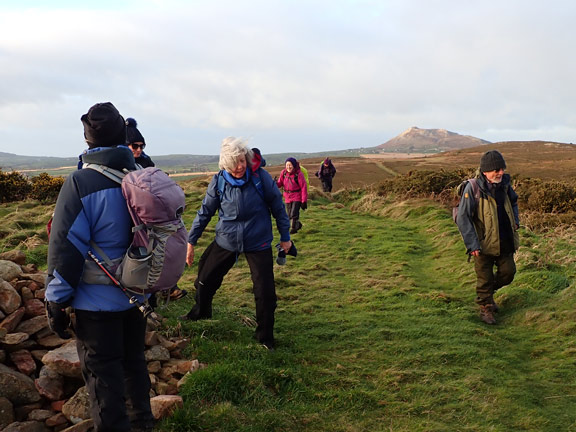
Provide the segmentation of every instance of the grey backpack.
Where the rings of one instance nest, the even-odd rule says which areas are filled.
[[[112,262],[96,244],[91,245],[112,271],[116,266],[115,275],[127,290],[140,294],[152,293],[173,288],[184,272],[187,248],[187,231],[181,218],[185,207],[185,194],[181,187],[159,168],[151,167],[125,173],[102,165],[92,164],[84,164],[83,168],[94,169],[120,184],[134,225],[132,230],[134,234],[132,243],[119,265]]]

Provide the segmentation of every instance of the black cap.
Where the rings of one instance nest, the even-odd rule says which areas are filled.
[[[109,147],[124,144],[126,139],[126,126],[123,118],[113,104],[109,102],[95,104],[90,110],[80,118],[84,126],[84,136],[90,148],[101,147]]]
[[[495,150],[486,152],[481,158],[480,165],[480,172],[488,172],[507,168],[503,157],[501,153]]]

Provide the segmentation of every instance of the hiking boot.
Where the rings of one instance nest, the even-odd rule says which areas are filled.
[[[169,296],[171,300],[177,300],[182,298],[186,296],[188,291],[180,289],[177,287],[175,287],[171,289],[170,292]]]
[[[480,319],[485,323],[491,325],[496,324],[496,320],[493,313],[494,312],[492,304],[488,304],[484,305],[480,305]]]
[[[493,301],[491,307],[492,305],[492,310],[494,313],[498,313],[500,310],[500,308],[499,307],[495,301]]]

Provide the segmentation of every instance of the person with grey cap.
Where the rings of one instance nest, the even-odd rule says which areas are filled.
[[[109,283],[107,277],[100,278],[92,273],[90,279],[88,252],[97,244],[111,260],[122,257],[132,241],[132,220],[119,184],[97,171],[87,168],[85,164],[99,164],[118,170],[135,170],[136,166],[132,151],[125,145],[126,135],[125,121],[113,104],[107,102],[94,105],[81,117],[87,149],[81,156],[82,168],[70,174],[62,186],[55,208],[48,248],[48,272],[45,296],[49,327],[62,338],[71,338],[71,323],[67,308],[74,308],[76,318],[73,328],[76,338],[76,346],[89,398],[91,415],[96,431],[152,431],[154,424],[149,395],[151,384],[144,355],[146,320],[136,305],[132,303],[119,288]],[[140,296],[136,296],[141,303],[144,299]]]
[[[469,255],[474,258],[476,277],[476,302],[480,308],[480,319],[487,324],[496,324],[495,313],[500,310],[494,299],[494,292],[513,281],[516,271],[514,255],[519,246],[519,226],[518,197],[511,185],[510,175],[505,173],[506,163],[501,153],[493,149],[482,155],[476,181],[478,189],[476,193],[470,180],[463,191],[458,210],[457,223]]]

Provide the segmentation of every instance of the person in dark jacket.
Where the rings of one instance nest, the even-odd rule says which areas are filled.
[[[325,192],[332,192],[332,180],[336,173],[336,169],[333,164],[330,158],[326,158],[322,163],[319,169],[315,175],[321,180],[324,193]]]
[[[496,149],[485,153],[481,158],[477,179],[479,190],[478,200],[475,196],[470,181],[464,190],[458,210],[457,223],[467,249],[467,253],[474,257],[477,278],[476,291],[476,302],[480,308],[480,319],[487,324],[496,324],[495,314],[499,309],[494,299],[494,292],[513,281],[516,271],[514,255],[519,246],[519,215],[517,201],[518,197],[510,183],[510,176],[505,173],[506,164],[502,155]]]
[[[136,305],[131,302],[88,257],[88,252],[96,243],[111,260],[121,259],[132,241],[132,221],[119,184],[93,169],[85,168],[71,173],[62,186],[55,208],[49,241],[48,258],[48,272],[45,296],[49,327],[62,338],[70,338],[70,321],[67,308],[74,307],[76,317],[74,330],[79,358],[90,401],[90,410],[96,431],[152,431],[154,422],[149,400],[150,380],[144,354],[145,318]],[[107,102],[94,105],[81,118],[88,149],[81,157],[83,164],[100,164],[119,170],[135,170],[136,166],[131,150],[125,146],[126,126],[123,118],[113,104]],[[136,296],[142,303],[144,298]]]
[[[187,264],[191,266],[194,260],[195,245],[213,216],[218,212],[219,219],[215,229],[216,237],[203,253],[198,264],[198,275],[194,284],[196,288],[195,304],[188,314],[179,318],[186,320],[196,320],[212,318],[212,301],[225,276],[236,262],[239,254],[244,253],[250,269],[256,306],[256,316],[257,326],[255,334],[257,340],[268,349],[274,349],[275,341],[273,332],[275,311],[277,304],[274,279],[272,246],[273,236],[270,213],[275,218],[277,228],[280,234],[280,247],[288,253],[292,245],[289,232],[290,223],[284,207],[280,193],[269,173],[262,169],[252,170],[253,152],[241,138],[227,137],[222,143],[219,165],[221,171],[212,178],[200,208],[190,230],[187,259]]]
[[[133,118],[126,118],[126,145],[132,150],[136,163],[140,165],[143,168],[154,167],[155,165],[151,158],[143,151],[146,146],[145,139],[137,128],[137,121]]]

